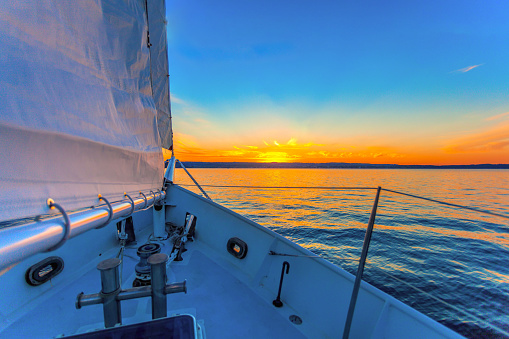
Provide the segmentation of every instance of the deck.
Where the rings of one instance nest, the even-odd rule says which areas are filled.
[[[207,338],[236,338],[241,337],[264,338],[306,338],[297,327],[303,325],[295,325],[274,308],[270,300],[265,300],[254,290],[234,276],[225,268],[228,264],[217,257],[205,246],[196,241],[186,243],[187,250],[183,255],[184,260],[180,262],[172,262],[167,270],[168,282],[179,282],[187,279],[187,294],[180,293],[168,295],[168,316],[180,314],[192,314]],[[57,335],[70,335],[103,328],[103,314],[102,305],[93,305],[77,310],[74,303],[79,292],[95,293],[100,291],[100,274],[95,268],[96,262],[115,256],[118,248],[98,258],[88,266],[86,272],[73,282],[55,291],[44,300],[40,300],[37,306],[16,321],[1,334],[6,337],[53,337]],[[122,312],[123,324],[128,324],[151,320],[151,308],[150,297],[132,300],[122,301]],[[125,249],[122,289],[132,287],[137,246],[133,246]],[[162,246],[162,252],[168,253],[171,249],[167,242],[159,242]]]

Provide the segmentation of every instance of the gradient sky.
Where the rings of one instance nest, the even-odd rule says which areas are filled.
[[[276,1],[169,0],[167,4],[171,96],[176,157],[183,161],[322,162],[350,162],[416,164],[454,164],[509,163],[509,1]]]

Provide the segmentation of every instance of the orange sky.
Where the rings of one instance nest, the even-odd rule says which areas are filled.
[[[386,131],[370,134],[372,130],[368,127],[366,133],[360,132],[358,136],[347,133],[335,135],[310,131],[304,133],[298,128],[292,130],[291,126],[279,127],[277,125],[251,124],[249,133],[242,130],[221,128],[217,124],[202,118],[194,119],[188,124],[180,122],[181,127],[193,134],[174,133],[175,154],[180,161],[225,162],[307,162],[314,163],[337,162],[385,164],[411,164],[448,165],[456,164],[509,163],[509,111],[482,119],[470,118],[478,121],[476,126],[444,136],[431,133],[427,130],[423,133],[410,129],[409,134],[402,130],[396,135]]]

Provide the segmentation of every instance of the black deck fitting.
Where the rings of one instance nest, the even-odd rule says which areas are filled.
[[[283,261],[281,276],[280,280],[278,293],[277,298],[273,301],[273,305],[276,307],[282,307],[283,305],[282,300],[281,302],[280,297],[282,286],[283,280],[285,272],[285,266],[286,268],[286,274],[290,273],[289,272],[290,265],[286,260],[284,263]]]

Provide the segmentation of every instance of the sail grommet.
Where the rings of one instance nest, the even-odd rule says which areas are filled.
[[[139,191],[140,195],[142,195],[145,201],[145,204],[143,208],[141,209],[145,209],[147,206],[148,202],[145,194],[140,191],[140,193]]]
[[[135,205],[133,200],[125,191],[124,193],[124,197],[127,197],[130,201],[131,205],[131,209],[130,213],[126,216],[126,218],[131,216],[133,213],[135,209]]]
[[[63,215],[64,223],[64,234],[61,240],[54,246],[48,249],[47,252],[53,251],[59,248],[60,247],[69,239],[70,235],[71,227],[71,223],[67,213],[66,212],[59,204],[55,203],[53,199],[49,198],[47,200],[47,204],[50,209],[58,209],[61,214]]]
[[[107,205],[109,209],[108,212],[108,219],[103,225],[96,227],[96,229],[100,229],[104,227],[109,224],[112,219],[113,215],[113,210],[111,205],[107,199],[100,194],[98,196],[99,201],[103,200]]]

